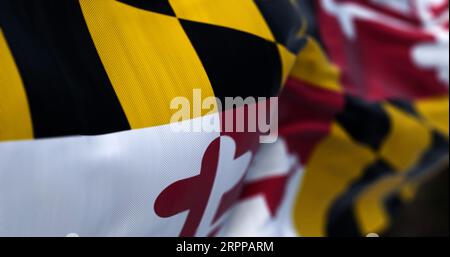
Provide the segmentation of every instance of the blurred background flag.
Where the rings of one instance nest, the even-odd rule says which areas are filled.
[[[88,0],[51,2],[43,0],[0,0],[0,236],[180,236],[363,236],[391,231],[399,213],[421,196],[420,187],[436,175],[448,174],[449,100],[449,45],[448,0]],[[193,101],[195,88],[203,97],[278,97],[278,140],[271,144],[259,144],[259,133],[219,131],[224,124],[215,124],[217,131],[176,133],[171,128],[171,101],[178,96]],[[175,123],[191,126],[207,115],[220,119],[225,112],[237,112],[237,108],[203,110]],[[440,223],[448,236],[448,217]],[[420,223],[412,221],[406,225],[418,229]],[[444,189],[448,200],[448,178]],[[421,235],[417,229],[407,235]],[[448,202],[441,205],[448,211]]]

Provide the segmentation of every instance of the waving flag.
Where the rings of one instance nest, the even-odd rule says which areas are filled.
[[[395,211],[414,196],[421,182],[448,163],[448,1],[361,1],[319,0],[312,6],[310,1],[265,0],[79,0],[54,2],[39,0],[0,0],[0,236],[62,236],[75,233],[81,236],[290,236],[363,235],[386,230]],[[252,98],[277,97],[279,122],[271,129],[280,136],[272,143],[262,145],[258,131],[224,131],[226,115],[249,109],[252,104],[230,108],[216,108],[208,99],[224,100],[228,97]],[[189,117],[173,121],[172,100],[181,98],[190,103],[201,99],[201,105],[188,110]],[[195,128],[206,119],[221,121],[209,126],[210,131],[173,131],[174,124],[184,128]],[[265,106],[266,101],[257,101],[252,105]]]

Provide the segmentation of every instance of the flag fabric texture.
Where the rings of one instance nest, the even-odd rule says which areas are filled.
[[[448,96],[449,75],[448,0],[442,0],[344,0],[293,1],[287,0],[84,0],[76,1],[0,0],[0,236],[63,236],[73,233],[83,236],[357,236],[387,231],[397,210],[415,198],[419,185],[448,164],[449,103]],[[259,144],[257,132],[174,132],[171,128],[170,100],[182,96],[194,101],[193,89],[200,89],[203,97],[279,97],[279,139],[273,144]],[[191,126],[204,116],[220,116],[235,109],[218,112],[202,111],[178,123]]]

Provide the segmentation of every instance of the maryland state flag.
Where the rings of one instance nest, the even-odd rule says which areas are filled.
[[[449,102],[449,33],[447,0],[317,0],[75,0],[59,1],[37,0],[0,0],[0,236],[64,236],[73,233],[83,236],[362,236],[372,233],[381,233],[389,229],[396,211],[414,198],[421,183],[448,165]],[[270,127],[277,136],[270,142],[262,142],[257,131],[224,131],[224,115],[250,109],[251,104],[222,109],[204,99],[222,100],[229,97],[277,99],[278,107],[271,110],[279,120]],[[200,99],[205,107],[188,109],[189,118],[173,119],[172,101],[180,98],[192,103]],[[194,129],[206,116],[216,121],[209,131],[174,131],[174,125]],[[260,106],[268,103],[261,100],[252,104]]]

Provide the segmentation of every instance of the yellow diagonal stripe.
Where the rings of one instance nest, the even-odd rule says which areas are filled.
[[[313,86],[337,92],[341,92],[342,88],[340,84],[340,73],[338,68],[330,62],[328,58],[324,53],[319,44],[313,38],[308,38],[308,42],[303,50],[299,54],[296,62],[290,74],[293,77],[304,81]]]
[[[416,107],[418,111],[427,121],[431,126],[447,136],[449,135],[449,99],[448,95],[443,97],[435,98],[421,100],[416,103]]]
[[[275,41],[271,31],[253,0],[215,0],[211,1],[199,0],[170,0],[170,3],[176,13],[177,17],[193,21],[216,25],[246,32],[263,38],[271,41]]]
[[[102,1],[80,0],[81,7],[90,32],[101,59],[129,122],[133,129],[168,124],[173,111],[169,109],[171,100],[176,97],[182,96],[192,100],[193,88],[201,89],[203,98],[214,96],[210,82],[199,58],[179,22],[176,18],[143,10],[115,1]]]
[[[380,155],[386,160],[397,170],[401,172],[406,171],[418,161],[423,154],[430,146],[432,141],[431,134],[428,128],[417,119],[410,115],[386,103],[385,108],[390,117],[392,125],[389,134],[382,144]]]
[[[403,181],[402,175],[396,175],[392,176],[386,177],[369,186],[357,197],[355,205],[355,214],[362,233],[367,234],[377,232],[382,232],[388,227],[390,220],[389,216],[384,205],[385,200],[388,195],[396,190],[400,189]]]
[[[0,141],[13,140],[29,139],[33,138],[32,122],[25,90],[21,78],[14,60],[1,29],[0,30]]]
[[[346,190],[350,184],[362,175],[368,165],[374,162],[375,156],[370,150],[361,145],[356,144],[352,140],[339,125],[334,124],[330,135],[320,143],[314,152],[306,168],[306,172],[302,182],[302,186],[298,194],[294,211],[294,218],[296,227],[301,236],[325,236],[328,214],[331,207],[336,198]]]
[[[296,60],[296,56],[289,51],[282,45],[278,44],[278,50],[279,52],[282,65],[282,79],[281,84],[283,87],[288,77],[291,70],[294,65]]]

